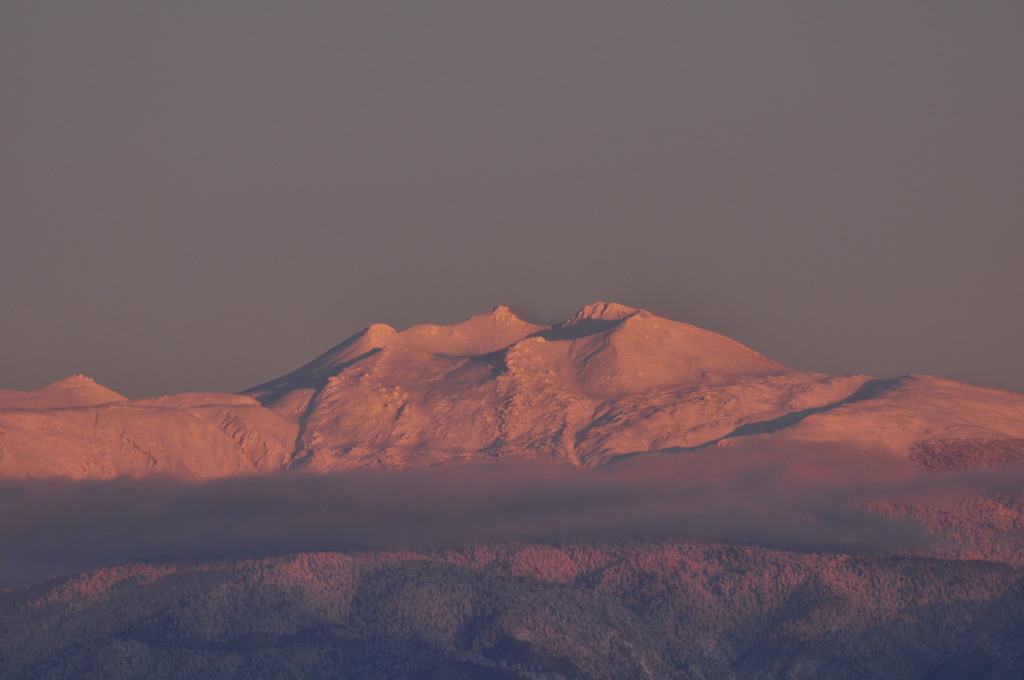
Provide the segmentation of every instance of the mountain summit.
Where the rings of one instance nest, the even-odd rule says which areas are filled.
[[[372,324],[296,370],[237,395],[189,394],[130,401],[80,376],[31,392],[0,391],[0,477],[58,476],[83,477],[160,474],[197,479],[298,468],[325,471],[375,466],[406,468],[460,461],[532,458],[581,467],[597,467],[640,452],[689,450],[761,439],[834,444],[919,457],[923,465],[948,465],[985,450],[1002,459],[1024,449],[1024,396],[922,376],[906,376],[885,380],[865,375],[833,376],[790,369],[723,335],[617,303],[599,302],[585,306],[561,324],[543,325],[525,321],[504,305],[452,325],[418,325],[399,331],[385,324]]]
[[[573,324],[584,320],[595,319],[614,321],[619,320],[636,313],[640,310],[616,303],[596,302],[582,308],[566,321],[565,324]]]
[[[567,320],[555,325],[537,325],[522,320],[505,305],[450,326],[419,325],[397,332],[383,324],[373,324],[292,373],[244,392],[270,405],[294,390],[321,387],[354,363],[379,352],[387,354],[391,370],[404,361],[416,363],[446,358],[461,366],[469,360],[491,364],[495,353],[520,358],[534,356],[545,365],[541,370],[555,373],[595,394],[641,392],[660,384],[705,383],[731,376],[786,372],[790,370],[723,336],[621,304],[600,302],[585,306]],[[392,374],[391,381],[405,384],[416,377]]]
[[[291,374],[244,392],[299,426],[293,465],[322,471],[367,466],[409,467],[459,460],[486,460],[510,457],[547,459],[585,467],[600,466],[625,455],[652,450],[681,450],[727,443],[738,438],[781,436],[812,442],[841,442],[905,455],[924,439],[965,437],[992,439],[1024,437],[1024,397],[951,383],[923,376],[884,381],[866,375],[833,376],[790,369],[727,337],[615,302],[598,302],[585,306],[561,324],[539,325],[527,322],[503,306],[450,326],[418,325],[397,333],[367,328]],[[956,419],[942,404],[955,404]]]
[[[521,456],[556,459],[576,465],[595,465],[624,450],[610,440],[623,438],[622,426],[609,438],[600,417],[629,402],[643,409],[665,409],[686,394],[740,381],[772,381],[798,374],[723,336],[620,304],[600,302],[586,306],[561,324],[539,325],[523,321],[504,305],[452,326],[418,325],[397,333],[370,326],[289,375],[253,388],[244,393],[303,425],[298,441],[296,463],[318,469],[371,465],[426,465],[449,460]],[[689,438],[674,439],[663,429],[667,422],[644,434],[625,427],[636,446],[690,444]]]

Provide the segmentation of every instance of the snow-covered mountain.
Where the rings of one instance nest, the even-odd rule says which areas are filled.
[[[554,326],[528,323],[503,306],[452,326],[369,327],[291,373],[238,394],[183,394],[131,401],[79,375],[31,392],[0,391],[0,501],[0,582],[14,586],[0,592],[0,676],[16,678],[142,677],[535,678],[1021,678],[1024,666],[1019,644],[1024,596],[1024,468],[959,471],[1024,458],[1024,396],[923,376],[832,376],[787,368],[726,337],[622,305],[596,303]],[[292,470],[357,472],[339,475],[274,474]],[[458,465],[498,459],[508,465]]]
[[[581,467],[603,466],[629,455],[651,451],[677,451],[761,440],[830,443],[928,459],[965,443],[1010,442],[1024,438],[1024,395],[981,388],[922,375],[883,379],[867,375],[835,376],[789,369],[724,336],[615,303],[594,303],[558,325],[530,324],[503,306],[450,326],[418,325],[399,332],[384,324],[373,324],[292,373],[237,394],[189,394],[130,401],[80,375],[32,392],[0,391],[0,476],[93,478],[160,473],[194,480],[296,468],[325,471],[379,466],[405,468],[459,461],[532,458]]]

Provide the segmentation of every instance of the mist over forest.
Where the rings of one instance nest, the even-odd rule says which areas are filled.
[[[816,552],[927,554],[941,545],[920,523],[907,517],[883,515],[871,509],[879,501],[947,508],[965,496],[1018,493],[1024,486],[1024,465],[921,476],[912,467],[862,452],[792,446],[786,450],[750,445],[726,451],[650,455],[591,473],[538,463],[469,464],[418,470],[255,476],[196,483],[160,478],[80,482],[49,480],[0,483],[0,541],[5,547],[0,567],[3,586],[15,586],[52,576],[136,560],[181,561],[259,557],[303,552],[430,548],[521,541],[615,540],[639,537],[759,545]]]

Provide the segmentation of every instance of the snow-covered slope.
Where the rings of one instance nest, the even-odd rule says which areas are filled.
[[[104,388],[62,396],[67,379],[17,399],[10,393],[0,413],[0,477],[15,478],[49,477],[98,478],[160,474],[182,479],[204,479],[280,470],[292,452],[298,427],[246,396],[222,394],[188,394],[149,399],[88,400],[75,404],[71,397],[102,396]],[[36,398],[40,393],[52,396],[48,403]]]
[[[920,442],[964,440],[983,441],[1024,437],[1024,395],[974,386],[926,375],[906,375],[894,379],[874,381],[864,393],[833,407],[814,412],[777,432],[791,439],[810,442],[843,442],[856,447],[899,452],[912,451]]]
[[[401,468],[513,457],[548,460],[581,467],[601,466],[633,454],[657,450],[678,452],[745,441],[833,443],[909,456],[925,442],[1008,441],[1024,438],[1024,396],[922,376],[880,379],[865,375],[832,376],[789,369],[724,336],[615,303],[594,303],[558,325],[536,325],[521,319],[505,306],[450,326],[418,325],[400,332],[384,324],[373,324],[297,370],[237,395],[183,395],[130,401],[80,376],[31,392],[0,391],[0,476],[102,477],[159,473],[201,479],[293,468],[322,471],[378,466]]]
[[[596,465],[608,457],[605,432],[592,428],[599,417],[621,401],[683,388],[691,390],[743,380],[782,380],[793,372],[725,337],[621,305],[598,303],[586,307],[561,325],[542,326],[526,323],[503,306],[454,326],[417,326],[399,333],[385,326],[373,325],[292,374],[246,392],[302,425],[295,464],[325,470],[380,464],[401,467],[450,461],[510,456],[553,459],[577,465]],[[645,445],[670,436],[662,422],[652,432],[631,437]],[[640,429],[647,429],[647,418],[641,418]]]
[[[906,455],[921,439],[956,438],[1024,438],[1024,396],[923,377],[882,380],[865,375],[833,376],[792,370],[720,335],[615,303],[594,303],[557,326],[528,325],[503,306],[454,326],[417,326],[398,333],[386,326],[373,325],[294,373],[246,392],[301,426],[293,465],[322,471],[380,465],[398,467],[430,465],[453,460],[486,460],[513,456],[556,460],[578,466],[599,466],[627,454],[655,450],[682,450],[755,437],[843,443]]]

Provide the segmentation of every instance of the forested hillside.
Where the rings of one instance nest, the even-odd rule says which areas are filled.
[[[1024,572],[1020,567],[980,561],[865,555],[811,554],[751,547],[637,541],[613,544],[511,545],[413,553],[319,554],[192,566],[135,564],[105,569],[2,595],[3,678],[249,678],[580,678],[618,680],[627,678],[790,679],[895,677],[911,679],[1020,678],[1024,672]]]

